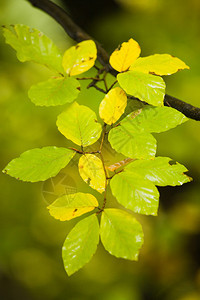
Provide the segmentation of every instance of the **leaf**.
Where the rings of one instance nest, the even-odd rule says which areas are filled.
[[[85,106],[81,105],[75,102],[71,105],[63,112],[58,116],[57,123],[58,130],[68,139],[69,139],[76,144],[80,146],[85,147],[90,145],[96,142],[99,138],[102,130],[101,125],[97,122],[96,115],[91,109]]]
[[[11,25],[13,26],[3,28],[3,33],[7,44],[8,44],[17,51],[17,58],[22,62],[29,61],[33,61],[37,63],[42,64],[46,66],[51,69],[55,70],[60,73],[64,72],[63,71],[62,64],[62,57],[59,50],[53,42],[46,36],[41,32],[35,29],[32,29],[27,26],[23,25]]]
[[[40,149],[38,148],[26,151],[18,158],[14,159],[4,168],[3,172],[8,174],[11,176],[23,181],[28,181],[32,182],[43,181],[49,178],[57,175],[61,169],[65,167],[73,157],[75,153],[74,151],[64,148],[58,148],[54,146],[44,147]]]
[[[164,105],[163,100],[164,102],[165,90],[165,84],[162,78],[154,75],[148,74],[143,73],[138,71],[130,71],[122,73],[121,73],[117,75],[117,79],[120,85],[126,92],[126,93],[131,95],[154,106],[162,106]]]
[[[141,159],[154,157],[156,153],[156,141],[154,137],[150,134],[148,133],[142,133],[135,131],[133,127],[126,128],[126,126],[120,125],[122,126],[118,126],[115,128],[111,129],[109,133],[108,140],[110,143],[113,149],[114,149],[118,152],[128,157],[130,157],[134,159],[136,158],[140,158]]]
[[[62,250],[62,256],[64,264],[65,269],[68,275],[70,276],[81,268],[87,263],[88,263],[96,251],[99,240],[99,225],[97,217],[93,214],[77,223],[73,229],[69,233],[64,243]]]
[[[147,159],[155,156],[156,150],[156,141],[150,133],[153,132],[158,133],[166,131],[177,126],[178,125],[183,123],[188,120],[183,114],[176,110],[172,108],[168,107],[155,107],[147,105],[143,108],[133,112],[123,119],[120,123],[120,125],[110,130],[109,134],[108,139],[113,149],[120,153],[132,158]]]
[[[52,106],[61,105],[67,103],[69,103],[76,99],[80,91],[80,85],[78,81],[74,78],[70,77],[66,78],[65,77],[62,77],[58,78],[54,78],[50,79],[47,81],[38,83],[38,84],[32,86],[29,91],[28,95],[31,100],[35,105],[44,106]]]
[[[130,66],[129,70],[140,71],[140,72],[157,74],[158,75],[170,75],[177,72],[178,71],[184,69],[189,69],[189,67],[182,61],[176,57],[174,57],[168,54],[157,54],[149,56],[139,58]]]
[[[114,256],[137,261],[138,257],[139,251],[143,243],[143,233],[141,225],[132,215],[126,212],[119,209],[105,209],[102,214],[100,228],[100,232],[101,240],[105,248],[108,252]]]
[[[125,93],[121,88],[117,87],[112,89],[106,94],[106,95],[100,104],[99,109],[99,114],[101,118],[102,119],[103,119],[105,123],[110,125],[116,122],[121,116],[124,112],[125,109],[127,105],[127,97]]]
[[[77,45],[70,48],[64,53],[62,64],[65,71],[70,76],[72,76],[80,74],[90,69],[94,64],[97,56],[97,52],[96,45],[93,40],[87,40],[79,43]]]
[[[102,162],[98,157],[92,154],[85,154],[80,157],[79,162],[79,171],[80,175],[85,182],[89,184],[89,186],[101,193],[105,191],[105,183],[106,179],[104,170]]]
[[[181,185],[192,180],[186,175],[183,173],[188,171],[184,166],[178,163],[176,163],[171,165],[168,163],[172,160],[171,159],[167,157],[158,157],[148,160],[137,160],[131,163],[125,167],[125,170],[133,173],[140,176],[145,179],[147,179],[154,183],[155,185],[162,186],[170,185],[172,186]]]
[[[56,219],[58,219],[62,221],[70,220],[91,211],[97,207],[98,207],[98,202],[94,196],[90,194],[82,193],[73,193],[75,194],[71,194],[65,195],[61,197],[54,201],[51,205],[47,207],[49,209],[49,213]]]
[[[126,71],[135,60],[139,57],[141,50],[139,45],[136,41],[131,38],[128,42],[123,42],[120,48],[121,49],[117,49],[111,54],[109,62],[112,67],[119,72]]]
[[[153,132],[158,133],[166,131],[175,127],[187,121],[189,119],[186,117],[180,112],[173,108],[164,106],[165,107],[155,107],[148,105],[147,105],[141,109],[138,110],[133,112],[123,119],[120,124],[124,126],[128,129],[132,127],[134,131],[141,132]]]
[[[109,166],[106,166],[106,167],[108,170],[113,172],[121,167],[122,167],[133,161],[133,159],[129,158],[125,158],[125,159],[113,164]]]
[[[148,215],[155,215],[156,217],[159,203],[159,193],[157,189],[153,183],[139,175],[128,171],[124,171],[115,175],[110,182],[111,189],[114,196],[116,197],[117,201],[125,207],[137,213]]]

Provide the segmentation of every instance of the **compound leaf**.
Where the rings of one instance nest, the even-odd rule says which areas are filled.
[[[189,69],[189,67],[182,61],[176,57],[174,57],[168,54],[157,54],[149,56],[139,58],[130,66],[129,70],[140,71],[140,72],[157,74],[158,75],[170,75],[177,72],[178,71],[184,69]]]
[[[102,131],[101,125],[97,122],[96,118],[96,114],[89,108],[85,106],[80,105],[76,102],[72,103],[67,109],[58,116],[57,122],[57,126],[60,132],[68,139],[69,139],[77,145],[85,147],[90,145],[96,142],[99,138],[101,134],[101,129]]]
[[[70,276],[81,268],[87,263],[88,263],[96,251],[99,240],[99,225],[97,217],[93,214],[77,223],[73,229],[71,230],[66,239],[62,248],[62,256],[64,264],[65,269],[68,275]]]
[[[171,165],[168,163],[172,160],[171,159],[167,157],[158,157],[148,160],[137,160],[131,163],[125,167],[125,170],[129,171],[133,173],[151,181],[156,185],[161,186],[171,185],[172,186],[181,185],[192,180],[191,179],[185,174],[183,173],[188,171],[184,166],[178,163],[176,163]]]
[[[35,29],[32,29],[25,25],[20,25],[18,24],[13,26],[3,28],[3,32],[7,43],[14,48],[17,52],[17,58],[22,62],[29,61],[33,61],[37,63],[42,64],[58,72],[63,72],[62,63],[62,57],[56,45],[46,36],[41,32]]]
[[[80,175],[85,182],[87,183],[94,189],[101,193],[105,190],[105,183],[106,179],[104,170],[102,162],[98,157],[92,154],[85,154],[80,157],[79,162],[79,171]]]
[[[61,105],[66,103],[70,103],[77,98],[78,95],[80,91],[80,86],[79,81],[72,77],[61,77],[59,78],[54,78],[50,79],[47,81],[38,83],[38,84],[32,86],[29,91],[28,93],[29,97],[31,100],[35,105],[44,106],[52,106]]]
[[[126,71],[135,60],[139,57],[141,50],[139,45],[136,41],[131,38],[128,42],[123,42],[120,48],[121,49],[117,49],[111,54],[110,59],[110,64],[113,68],[119,72]]]
[[[98,207],[98,202],[94,196],[90,194],[82,193],[78,192],[80,193],[77,193],[65,195],[61,197],[54,201],[51,205],[47,207],[49,209],[49,213],[56,219],[58,219],[62,221],[70,220],[91,211],[97,207]]]
[[[43,181],[49,178],[57,175],[61,169],[65,167],[74,156],[75,152],[69,149],[64,148],[60,148],[53,146],[45,147],[40,149],[38,148],[29,150],[21,154],[19,158],[14,159],[4,168],[3,172],[8,174],[11,176],[23,181],[28,181],[32,182]]]
[[[120,85],[126,92],[127,93],[135,97],[152,105],[157,106],[161,106],[165,105],[163,104],[165,93],[165,85],[164,81],[161,77],[149,74],[147,74],[137,71],[130,71],[122,73],[121,73],[117,75],[117,79]]]
[[[77,45],[70,48],[64,53],[62,64],[65,71],[69,76],[77,75],[87,71],[88,70],[94,65],[97,56],[97,52],[96,45],[93,40],[87,40],[79,43]]]
[[[127,97],[125,93],[121,88],[117,87],[112,89],[106,94],[106,95],[100,104],[99,109],[99,114],[101,118],[102,119],[103,119],[105,123],[110,125],[116,122],[121,116],[124,112],[125,109],[127,105]]]
[[[155,185],[148,180],[137,174],[128,171],[124,171],[114,176],[111,180],[110,184],[113,195],[116,197],[117,201],[125,207],[137,213],[148,215],[155,215],[156,217],[159,203],[159,193]]]
[[[106,250],[111,254],[117,257],[133,260],[138,260],[139,251],[143,243],[143,233],[141,224],[130,214],[126,212],[119,209],[105,209],[102,214],[100,228],[100,232],[101,240]]]

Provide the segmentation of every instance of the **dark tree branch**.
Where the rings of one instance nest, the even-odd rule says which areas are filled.
[[[102,46],[83,30],[76,24],[72,20],[67,13],[61,8],[54,3],[48,0],[28,0],[32,5],[40,9],[48,14],[56,20],[63,28],[70,37],[77,42],[82,42],[80,41],[91,39],[95,41],[97,47],[98,55],[98,59],[101,64],[106,68],[106,70],[114,76],[116,76],[118,72],[113,69],[109,64],[109,56]],[[200,108],[195,107],[183,101],[166,94],[165,96],[164,103],[166,105],[174,108],[181,112],[186,116],[194,120],[200,121]]]

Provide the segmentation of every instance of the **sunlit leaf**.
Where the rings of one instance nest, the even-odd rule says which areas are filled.
[[[120,48],[121,49],[117,49],[111,54],[110,59],[110,64],[113,68],[119,72],[126,71],[135,60],[139,57],[141,50],[139,45],[136,41],[131,38],[128,42],[123,42]]]
[[[106,95],[100,104],[99,109],[99,113],[100,117],[104,120],[104,122],[110,125],[116,122],[121,116],[123,114],[127,104],[127,97],[125,93],[121,88],[117,87],[112,89],[106,94]]]
[[[124,171],[112,177],[110,184],[113,195],[116,197],[117,201],[125,207],[137,213],[148,215],[157,215],[157,213],[159,202],[159,193],[155,185],[148,180],[137,174],[128,171]]]
[[[73,229],[69,233],[64,243],[62,250],[62,256],[64,264],[65,269],[68,275],[70,276],[81,268],[87,263],[88,263],[96,251],[99,240],[99,225],[97,217],[93,214],[77,223]]]
[[[65,110],[65,111],[58,116],[57,123],[58,128],[61,133],[68,139],[69,139],[77,145],[85,147],[90,145],[96,142],[99,138],[101,134],[101,130],[102,130],[101,126],[97,121],[96,114],[89,108],[85,106],[81,105],[80,106],[76,101]]]
[[[11,46],[17,51],[17,55],[18,59],[22,62],[29,61],[33,61],[37,63],[42,64],[48,67],[61,73],[64,71],[62,67],[62,57],[59,50],[53,42],[46,36],[41,32],[35,29],[32,29],[25,25],[13,25],[15,26],[4,27],[3,32],[7,43]]]
[[[97,207],[98,207],[98,202],[94,196],[90,194],[82,193],[78,192],[80,193],[68,194],[63,196],[54,201],[51,205],[47,207],[49,209],[49,213],[56,219],[58,219],[62,221],[70,220],[91,211]]]
[[[147,159],[155,156],[156,150],[156,141],[150,133],[153,132],[158,133],[166,131],[177,126],[178,125],[183,123],[188,120],[183,114],[176,110],[172,108],[168,107],[155,107],[147,105],[143,107],[143,108],[133,112],[123,119],[120,123],[120,125],[112,129],[109,133],[108,139],[111,145],[116,151],[134,159],[134,158]]]
[[[62,64],[65,71],[65,72],[71,76],[80,74],[90,69],[94,64],[97,56],[97,52],[96,45],[93,40],[87,40],[79,43],[77,45],[70,48],[64,53]]]
[[[116,126],[118,127],[112,129],[109,133],[108,139],[113,149],[114,149],[118,152],[128,157],[135,158],[150,158],[156,155],[156,144],[157,144],[155,139],[151,134],[147,133],[142,133],[135,131],[133,127],[124,125],[123,124],[119,126]]]
[[[131,163],[125,167],[125,170],[129,171],[133,173],[151,181],[156,185],[161,186],[171,185],[172,186],[181,185],[192,180],[191,179],[183,173],[188,171],[187,170],[184,166],[178,163],[177,163],[170,165],[169,162],[172,161],[170,158],[164,157],[158,157],[148,160],[137,160]]]
[[[80,91],[80,86],[79,81],[72,77],[61,77],[59,78],[54,78],[50,79],[47,81],[38,83],[38,84],[32,86],[30,89],[28,93],[29,97],[34,104],[41,106],[52,106],[61,105],[67,103],[69,103],[76,99]]]
[[[75,153],[74,151],[64,148],[58,148],[54,146],[46,147],[40,149],[38,148],[29,150],[25,152],[18,158],[14,159],[4,168],[3,172],[8,174],[11,176],[23,181],[28,181],[32,182],[43,181],[49,178],[57,175],[60,170],[66,166],[73,157]]]
[[[120,123],[121,125],[126,126],[127,129],[132,128],[133,128],[134,131],[139,132],[153,132],[158,133],[166,131],[175,127],[187,121],[188,119],[187,117],[180,112],[173,108],[164,106],[165,107],[155,107],[148,105],[147,105],[143,107],[143,108],[133,112],[123,119]]]
[[[164,106],[165,86],[164,80],[161,77],[149,74],[147,74],[137,71],[129,71],[127,72],[121,73],[117,75],[117,79],[120,85],[126,92],[126,93],[131,95],[154,106]]]
[[[131,66],[129,69],[130,70],[138,71],[147,73],[151,73],[159,75],[170,75],[177,72],[178,71],[184,69],[189,69],[189,67],[182,61],[176,57],[174,57],[168,54],[156,54],[150,56],[138,58]]]
[[[133,260],[138,260],[139,251],[143,243],[143,233],[141,224],[130,214],[124,211],[117,209],[105,209],[102,214],[100,228],[100,232],[101,240],[106,250],[111,254],[117,257]]]
[[[105,190],[105,183],[106,179],[104,170],[102,162],[98,157],[92,154],[85,154],[80,157],[79,164],[79,171],[80,175],[85,182],[87,183],[94,189],[101,193]]]

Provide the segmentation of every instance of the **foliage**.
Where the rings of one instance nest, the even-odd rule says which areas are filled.
[[[95,78],[78,78],[70,77],[81,74],[94,66],[97,54],[95,43],[90,40],[82,42],[72,47],[65,52],[62,58],[53,42],[37,30],[29,28],[23,25],[16,25],[3,29],[6,42],[14,48],[20,61],[34,61],[44,65],[58,72],[55,77],[31,87],[28,94],[32,102],[41,106],[53,106],[73,102],[58,116],[57,123],[58,130],[68,139],[81,148],[69,148],[45,147],[41,149],[34,149],[24,152],[20,157],[13,160],[2,171],[22,181],[43,181],[54,176],[71,161],[75,154],[81,155],[78,166],[80,175],[89,186],[103,195],[103,202],[101,206],[93,195],[79,192],[63,196],[54,201],[48,208],[51,215],[55,218],[63,221],[72,219],[92,211],[92,214],[79,221],[67,236],[62,249],[62,254],[66,272],[71,275],[85,265],[95,253],[100,236],[105,249],[114,256],[134,260],[138,259],[139,251],[143,243],[143,233],[141,224],[133,217],[132,213],[116,208],[105,208],[107,204],[107,191],[109,183],[112,193],[119,203],[133,212],[148,215],[157,215],[159,198],[159,194],[156,186],[175,185],[181,185],[192,180],[183,173],[188,170],[183,166],[177,163],[172,163],[170,158],[164,157],[156,157],[156,141],[152,134],[169,130],[186,121],[186,117],[172,108],[162,106],[165,93],[165,82],[159,75],[169,75],[179,70],[189,68],[182,61],[167,54],[150,56],[145,58],[138,58],[141,52],[139,44],[132,39],[125,43],[111,54],[110,63],[113,68],[118,71],[117,80],[108,88],[106,78],[106,69],[97,69],[97,74]],[[91,86],[106,94],[99,106],[99,116],[104,121],[103,126],[98,121],[95,113],[89,108],[74,101],[80,92],[80,86],[78,80],[91,79]],[[110,166],[105,162],[102,150],[106,145],[105,141],[107,134],[109,143],[115,151],[121,153],[125,156],[123,161]],[[127,103],[127,98],[134,102],[135,97],[146,103],[141,109],[135,109],[129,114],[124,113]],[[85,148],[97,142],[101,143],[99,147]],[[97,86],[97,82],[104,82],[105,90]],[[121,87],[114,87],[118,82]],[[97,218],[100,217],[100,226]]]

